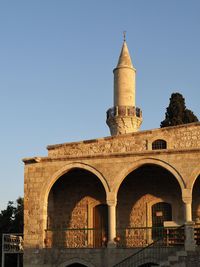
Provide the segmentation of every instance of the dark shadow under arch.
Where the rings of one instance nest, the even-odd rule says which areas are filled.
[[[65,266],[67,267],[86,267],[88,266],[78,263],[74,263],[72,264]]]
[[[156,198],[162,199],[162,202],[168,202],[167,199],[171,198],[176,205],[177,201],[180,209],[181,209],[183,204],[182,205],[181,189],[179,184],[174,175],[164,168],[157,165],[151,164],[145,164],[128,174],[122,183],[119,189],[117,197],[117,207],[118,227],[129,227],[138,226],[145,227],[146,214],[142,213],[142,208],[147,209],[146,204],[149,204],[154,198],[155,200],[154,204],[161,201],[156,201]],[[137,211],[141,214],[137,224],[136,219],[130,226],[130,216],[131,212],[135,212]],[[148,196],[142,202],[141,204],[139,203],[143,196]],[[143,207],[140,205],[145,205]],[[135,206],[135,209],[132,208]]]
[[[148,267],[155,266],[159,266],[159,264],[150,262],[148,263],[147,263],[137,266],[140,267]]]
[[[180,222],[184,220],[183,206],[181,188],[176,178],[171,172],[160,166],[153,164],[145,164],[128,174],[120,186],[117,197],[117,222],[118,234],[125,243],[126,241],[126,246],[137,246],[143,246],[150,241],[149,240],[144,229],[146,227],[152,227],[152,205],[159,202],[166,202],[172,205],[172,218],[165,219]],[[142,229],[137,231],[133,229],[135,228]],[[128,239],[124,236],[131,236]]]
[[[193,221],[195,221],[199,223],[200,223],[200,174],[195,181],[194,186],[193,184],[192,197],[192,217]]]
[[[89,246],[89,239],[85,240],[87,233],[84,229],[93,228],[90,209],[97,205],[106,203],[106,193],[104,187],[98,177],[89,171],[78,168],[74,168],[60,177],[54,184],[50,190],[48,198],[47,215],[48,215],[47,220],[47,247],[64,247]],[[76,238],[77,234],[80,238]],[[80,229],[78,233],[78,229]]]

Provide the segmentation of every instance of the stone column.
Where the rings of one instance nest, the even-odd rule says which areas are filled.
[[[116,239],[116,201],[114,200],[109,200],[107,201],[108,207],[108,247],[112,248],[116,246],[115,237]]]
[[[195,250],[196,244],[194,234],[194,227],[195,225],[193,221],[192,220],[192,191],[189,189],[184,189],[182,193],[182,199],[184,203],[185,219],[185,250],[188,251],[193,251]]]
[[[192,204],[190,199],[189,201],[187,200],[188,201],[184,203],[185,205],[185,222],[191,222],[192,220]]]
[[[191,222],[192,220],[192,191],[189,189],[183,189],[182,192],[182,198],[184,205],[184,212],[185,222]]]

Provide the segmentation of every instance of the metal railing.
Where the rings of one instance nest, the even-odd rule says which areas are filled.
[[[119,116],[133,116],[142,117],[142,112],[140,108],[132,106],[115,106],[107,110],[107,119]]]
[[[194,236],[196,243],[197,246],[200,246],[200,223],[195,223],[194,228]]]
[[[46,234],[45,241],[45,246],[48,248],[54,247],[67,248],[99,248],[106,247],[107,243],[107,237],[105,233],[105,232],[100,229],[90,228],[68,228],[66,229],[49,229],[45,230]]]
[[[1,266],[3,267],[6,265],[5,262],[5,258],[6,254],[10,254],[10,256],[13,254],[17,254],[17,259],[16,266],[19,267],[20,265],[20,255],[24,254],[23,253],[23,234],[19,233],[3,233],[2,236],[2,249],[1,262]]]
[[[184,243],[184,228],[170,227],[135,227],[133,228],[121,228],[117,229],[117,247],[123,248],[140,247],[145,247],[157,240],[162,238],[162,245],[165,246],[172,246],[183,245]]]
[[[140,249],[135,253],[112,267],[137,267],[148,262],[151,267],[165,258],[170,254],[178,250],[184,246],[184,226],[178,227],[173,227],[143,228],[129,228],[129,233],[132,232],[132,237],[127,237],[129,243],[129,247],[135,247],[135,240],[137,240],[136,235],[139,239],[139,242],[137,243],[138,247],[142,246],[144,247]],[[148,245],[148,241],[152,238],[156,238],[153,242]],[[142,237],[146,241],[142,241],[144,243],[141,243]],[[131,246],[130,240],[133,242]],[[139,237],[141,234],[141,238]],[[120,243],[120,237],[119,240]],[[134,236],[135,233],[135,238]],[[146,248],[145,246],[146,243]]]
[[[147,227],[135,227],[133,228],[123,228],[117,229],[117,239],[116,237],[117,248],[141,248],[146,247],[150,244],[159,239],[162,239],[162,246],[165,247],[184,245],[184,229],[180,229],[175,227],[153,227],[155,228]],[[54,247],[67,248],[101,248],[107,246],[107,234],[100,229],[90,228],[69,228],[65,229],[49,229],[45,230],[46,234],[45,239],[45,246],[48,248]]]

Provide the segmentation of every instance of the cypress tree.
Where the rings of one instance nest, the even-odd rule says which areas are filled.
[[[187,109],[186,110],[185,100],[181,94],[179,93],[172,93],[170,100],[169,106],[167,107],[165,115],[165,119],[162,121],[160,126],[161,128],[165,127],[172,126],[189,123],[198,121],[198,119],[191,110]]]

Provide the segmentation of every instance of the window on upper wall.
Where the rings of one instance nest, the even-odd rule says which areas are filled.
[[[155,140],[152,144],[152,150],[166,149],[167,147],[167,142],[165,140],[159,139],[157,140]]]

